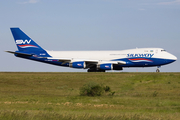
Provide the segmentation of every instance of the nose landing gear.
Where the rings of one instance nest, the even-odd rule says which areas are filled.
[[[156,72],[160,72],[160,69],[158,69],[162,66],[157,66]]]

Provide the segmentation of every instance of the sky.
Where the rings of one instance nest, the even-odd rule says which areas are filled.
[[[10,30],[11,27],[18,27],[22,30],[42,47],[47,50],[73,51],[104,50],[123,50],[127,49],[152,47],[165,49],[168,52],[174,55],[178,58],[180,58],[180,0],[0,0],[0,54],[1,58],[0,67],[0,71],[7,72],[86,72],[86,70],[61,67],[33,61],[18,58],[11,54],[4,52],[8,50],[13,51],[17,50],[13,37]],[[180,64],[179,59],[176,62],[160,67],[161,72],[180,72]],[[151,67],[149,68],[124,68],[123,72],[155,72],[156,67]]]

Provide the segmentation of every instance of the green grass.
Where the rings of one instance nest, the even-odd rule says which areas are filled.
[[[0,119],[7,120],[35,120],[46,120],[53,119],[76,120],[74,119],[83,120],[97,120],[101,119],[108,120],[153,120],[176,120],[180,119],[180,73],[22,73],[12,72],[14,73],[0,72]],[[114,96],[106,94],[102,96],[96,97],[79,96],[79,88],[90,81],[93,81],[102,84],[110,86],[112,91],[116,91],[115,92]]]

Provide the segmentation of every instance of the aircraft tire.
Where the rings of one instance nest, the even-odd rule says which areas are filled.
[[[160,72],[159,68],[158,70],[157,68],[156,72]]]

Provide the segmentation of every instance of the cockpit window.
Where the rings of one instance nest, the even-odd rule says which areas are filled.
[[[161,52],[165,51],[167,50],[161,50]]]

